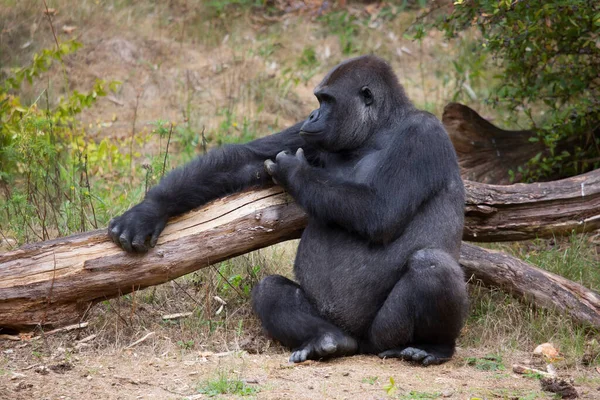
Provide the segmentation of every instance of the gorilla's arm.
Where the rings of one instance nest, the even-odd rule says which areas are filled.
[[[113,241],[127,251],[144,252],[154,246],[169,217],[176,216],[224,195],[236,192],[255,185],[264,185],[271,181],[269,175],[265,173],[263,163],[265,159],[273,157],[282,150],[294,151],[305,144],[299,133],[302,122],[279,133],[262,138],[243,145],[230,145],[215,149],[183,166],[174,170],[162,179],[160,183],[149,191],[143,201],[120,216],[110,221],[109,228],[109,235]]]
[[[318,220],[336,224],[350,231],[355,232],[374,242],[387,242],[398,236],[406,225],[424,203],[449,184],[454,177],[448,174],[456,170],[454,151],[440,123],[436,120],[433,124],[423,121],[405,130],[395,137],[375,168],[370,183],[359,183],[335,173],[329,168],[315,168],[302,160],[302,155],[283,155],[277,158],[274,176],[309,214]]]

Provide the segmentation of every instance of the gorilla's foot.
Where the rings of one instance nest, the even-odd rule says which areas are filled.
[[[390,349],[377,355],[381,358],[399,358],[403,360],[415,362],[419,363],[425,366],[441,364],[451,359],[454,352],[454,347],[437,346],[430,348],[428,346],[424,346],[423,348],[409,347],[398,349]]]
[[[351,337],[340,333],[333,333],[329,332],[311,340],[293,352],[288,361],[295,363],[299,363],[308,360],[317,360],[331,357],[352,355],[356,353],[358,348],[357,341]]]

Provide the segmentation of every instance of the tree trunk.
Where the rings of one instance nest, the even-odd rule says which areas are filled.
[[[596,327],[600,327],[600,294],[588,289],[581,285],[560,276],[538,268],[516,258],[500,252],[489,250],[466,243],[462,243],[460,263],[464,270],[467,278],[472,277],[488,286],[498,287],[517,297],[541,307],[554,308],[569,315],[575,320]]]
[[[585,174],[557,181],[531,184],[499,185],[489,185],[475,182],[465,181],[466,192],[465,227],[462,239],[479,242],[514,241],[568,234],[572,232],[590,232],[600,228],[600,169]]]
[[[0,327],[22,330],[31,329],[38,325],[59,326],[77,322],[95,302],[168,281],[225,259],[286,240],[299,237],[306,223],[306,215],[279,187],[232,195],[172,220],[161,236],[157,246],[145,255],[128,255],[109,240],[104,229],[24,246],[16,251],[0,254]],[[468,195],[465,237],[471,240],[513,240],[576,230],[587,231],[600,223],[600,171],[553,183],[529,185],[495,186],[467,182]],[[597,294],[574,283],[559,279],[509,256],[490,255],[483,250],[477,252],[465,244],[462,261],[469,273],[492,285],[502,286],[517,296],[527,295],[542,306],[554,305],[571,313],[576,320],[599,326]],[[542,296],[544,288],[551,288],[552,298]],[[579,196],[573,191],[580,187]]]
[[[214,263],[260,248],[293,238],[299,237],[306,223],[306,215],[280,187],[238,194],[216,201],[207,206],[171,220],[159,239],[157,246],[145,255],[127,254],[110,241],[104,229],[24,246],[17,250],[0,255],[0,327],[22,330],[31,329],[40,324],[50,327],[60,326],[78,321],[93,303],[171,280]]]

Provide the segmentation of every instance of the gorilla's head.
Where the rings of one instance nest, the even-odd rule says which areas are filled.
[[[302,127],[300,133],[305,140],[329,151],[342,151],[355,149],[363,145],[375,132],[386,129],[390,122],[401,117],[407,109],[412,107],[390,66],[383,59],[369,55],[348,60],[333,68],[313,91],[321,106],[312,112]]]

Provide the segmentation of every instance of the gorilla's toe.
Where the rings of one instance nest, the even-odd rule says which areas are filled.
[[[440,364],[448,359],[441,358],[434,354],[418,348],[410,347],[402,349],[394,349],[388,350],[378,354],[379,358],[399,358],[406,361],[410,361],[420,363],[425,366]]]
[[[420,361],[427,357],[429,354],[423,350],[417,348],[407,347],[400,352],[400,355],[403,360],[410,361]]]
[[[308,342],[307,344],[300,348],[295,350],[290,356],[289,361],[293,363],[299,363],[308,360],[317,360],[337,356],[350,355],[356,353],[358,346],[356,340],[348,336],[342,335],[337,335],[333,333],[327,333]]]
[[[305,348],[292,352],[288,362],[294,363],[298,363],[306,361],[308,358],[309,350]]]

